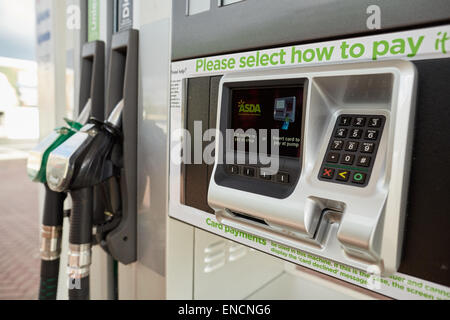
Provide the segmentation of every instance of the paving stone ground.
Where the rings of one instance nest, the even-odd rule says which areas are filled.
[[[8,160],[0,162],[0,300],[33,300],[37,298],[39,282],[39,269],[40,265],[39,248],[39,230],[38,193],[38,185],[28,180],[26,173],[26,160]]]

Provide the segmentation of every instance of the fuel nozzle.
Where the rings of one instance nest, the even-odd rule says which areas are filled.
[[[57,148],[71,137],[87,123],[91,110],[91,100],[89,99],[76,121],[65,119],[67,126],[60,127],[53,130],[51,134],[44,139],[31,151],[30,151],[27,163],[27,172],[30,179],[34,182],[47,183],[46,170],[48,158],[51,152]]]
[[[123,108],[122,100],[116,107],[107,121],[102,123],[92,118],[83,128],[50,154],[47,167],[47,180],[50,188],[55,191],[60,192],[95,186],[101,183],[113,175],[112,167],[108,165],[108,160],[111,156],[114,145],[121,141],[121,120]]]

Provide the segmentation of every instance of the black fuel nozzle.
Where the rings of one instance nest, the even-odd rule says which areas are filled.
[[[47,179],[49,187],[54,191],[61,192],[86,188],[98,185],[117,173],[114,170],[114,165],[110,163],[114,151],[114,147],[122,143],[121,124],[121,120],[123,109],[123,102],[121,101],[116,107],[107,121],[103,123],[93,118],[77,133],[50,154],[47,166]]]

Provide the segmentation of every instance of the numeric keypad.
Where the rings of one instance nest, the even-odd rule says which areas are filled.
[[[350,185],[358,187],[365,187],[369,183],[382,135],[386,120],[385,116],[371,115],[342,115],[338,119],[333,132],[333,136],[329,144],[325,158],[323,162],[319,176],[319,180],[330,182]]]

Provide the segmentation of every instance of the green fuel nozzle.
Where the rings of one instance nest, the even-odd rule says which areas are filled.
[[[27,165],[27,172],[30,179],[34,182],[47,183],[46,174],[46,170],[48,158],[51,152],[60,146],[82,128],[84,124],[88,121],[91,110],[91,101],[89,100],[82,112],[76,121],[65,119],[67,126],[57,128],[53,130],[51,134],[41,141],[29,154]]]

